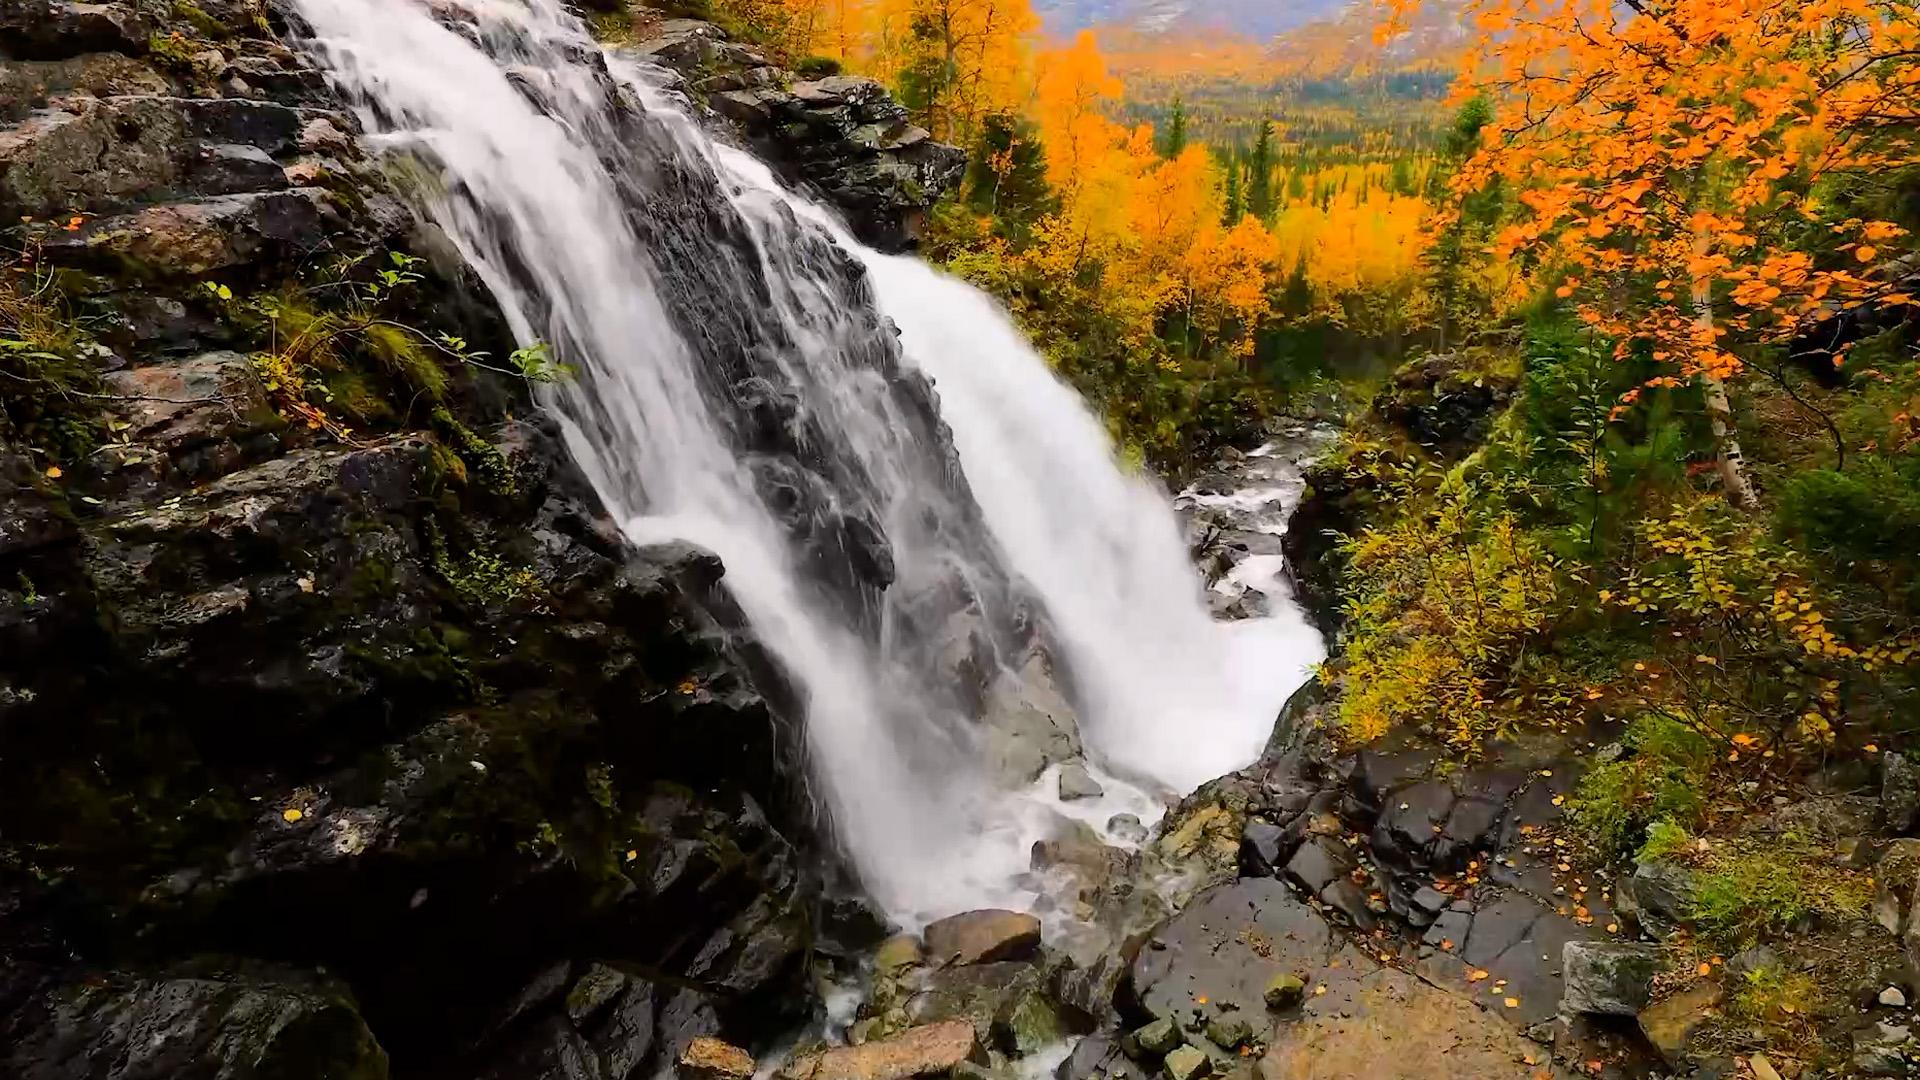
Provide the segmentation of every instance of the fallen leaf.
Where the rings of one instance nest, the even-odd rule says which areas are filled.
[[[1482,981],[1490,977],[1490,973],[1485,970],[1477,969],[1469,973],[1468,978],[1470,982],[1475,982]]]
[[[1504,999],[1504,1006],[1510,1009],[1518,1008],[1520,1004],[1520,999],[1513,997],[1508,997]]]
[[[1702,977],[1708,976],[1712,973],[1712,968],[1711,964],[1702,962],[1697,969],[1697,974]]]
[[[293,823],[302,820],[305,815],[299,808],[288,808],[282,814],[283,820],[289,823]]]
[[[57,465],[50,465],[45,471],[45,476],[51,479],[59,479],[63,474],[63,470]]]

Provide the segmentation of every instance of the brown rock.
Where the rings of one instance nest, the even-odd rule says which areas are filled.
[[[272,420],[266,394],[249,359],[235,352],[213,352],[172,363],[134,368],[103,376],[120,400],[115,407],[130,426],[132,435],[169,451],[242,434]]]
[[[835,1048],[799,1059],[782,1071],[786,1080],[902,1080],[946,1075],[964,1062],[985,1065],[988,1060],[977,1039],[973,1025],[962,1019],[912,1028],[893,1037],[850,1047]]]
[[[1392,968],[1382,968],[1361,981],[1341,1008],[1320,1008],[1323,998],[1308,997],[1308,1015],[1298,1023],[1284,1024],[1275,1030],[1269,1050],[1258,1063],[1259,1080],[1529,1080],[1543,1072],[1549,1051],[1525,1039],[1514,1026],[1480,1008],[1471,1001]]]
[[[1037,952],[1041,941],[1040,921],[1032,915],[999,909],[984,909],[952,916],[929,925],[924,934],[927,956],[931,962],[953,965],[966,965],[1031,958]]]
[[[679,1075],[687,1080],[750,1080],[756,1069],[754,1060],[745,1050],[715,1038],[703,1036],[694,1038],[679,1058]]]
[[[1670,1065],[1677,1067],[1685,1061],[1687,1047],[1695,1031],[1711,1016],[1715,1014],[1723,996],[1719,983],[1703,981],[1659,1001],[1638,1014],[1640,1028],[1647,1039]]]
[[[89,262],[125,268],[135,276],[158,279],[202,276],[210,272],[288,256],[319,243],[331,214],[329,198],[316,188],[219,197],[191,202],[154,206],[124,215],[92,221],[77,232],[51,231],[41,238],[46,255],[55,262]]]

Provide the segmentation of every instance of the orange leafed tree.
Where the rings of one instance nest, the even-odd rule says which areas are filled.
[[[1894,223],[1859,219],[1832,208],[1834,189],[1843,179],[1916,162],[1912,128],[1920,118],[1920,23],[1911,0],[1471,0],[1471,23],[1479,32],[1477,57],[1460,82],[1461,96],[1485,95],[1495,104],[1495,120],[1455,181],[1457,191],[1479,190],[1496,179],[1517,190],[1522,212],[1499,236],[1498,248],[1566,269],[1560,295],[1576,303],[1583,318],[1628,349],[1643,346],[1672,369],[1662,381],[1701,380],[1721,452],[1720,471],[1730,502],[1750,506],[1753,500],[1727,413],[1725,381],[1741,373],[1750,350],[1789,343],[1810,324],[1859,305],[1908,302],[1880,272],[1879,245],[1902,234]],[[1389,0],[1388,30],[1418,0]]]
[[[780,0],[781,45],[794,58],[815,54],[837,60],[848,69],[886,82],[898,89],[937,138],[969,143],[988,112],[1020,110],[1030,92],[1031,44],[1040,23],[1028,0]]]

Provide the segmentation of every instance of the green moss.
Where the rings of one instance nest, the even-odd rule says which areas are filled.
[[[431,566],[465,604],[480,609],[495,609],[519,603],[537,603],[544,592],[544,585],[530,567],[515,564],[483,545],[476,544],[473,549],[457,554],[450,550],[444,532],[436,521],[429,519],[426,526]]]
[[[349,654],[384,680],[390,680],[397,686],[434,688],[457,700],[479,700],[489,696],[484,685],[472,672],[473,658],[469,651],[471,639],[456,627],[438,625],[431,628],[422,628],[409,635],[403,646],[388,642],[353,643],[348,646]]]
[[[1697,878],[1691,915],[1702,936],[1732,950],[1762,937],[1783,934],[1816,917],[1843,919],[1861,916],[1873,899],[1872,879],[1863,873],[1834,866],[1830,852],[1788,836],[1763,844],[1742,844],[1717,851]]]
[[[231,36],[232,30],[223,22],[187,0],[174,0],[172,7],[173,14],[189,23],[199,33],[209,38],[217,40]]]
[[[461,481],[476,477],[485,490],[504,497],[510,497],[518,493],[518,481],[511,466],[502,452],[456,419],[449,410],[443,407],[434,409],[432,419],[436,428],[448,442],[465,466]]]
[[[391,404],[380,388],[362,372],[348,368],[324,373],[320,380],[329,404],[337,411],[345,414],[356,423],[363,426],[395,422],[397,417]]]
[[[370,352],[392,373],[399,377],[413,393],[434,404],[444,400],[449,384],[448,374],[436,357],[430,354],[417,338],[409,332],[390,325],[375,323],[364,328],[362,336]]]
[[[196,72],[193,59],[199,49],[193,41],[178,31],[152,34],[147,42],[149,55],[164,67],[171,69],[177,74],[192,75]]]

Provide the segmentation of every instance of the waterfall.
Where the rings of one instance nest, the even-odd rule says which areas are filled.
[[[855,242],[828,211],[786,190],[750,155],[710,142],[649,68],[605,56],[557,0],[294,0],[312,35],[306,46],[359,111],[371,145],[415,158],[430,178],[415,194],[421,215],[444,232],[496,299],[521,342],[545,341],[576,374],[540,392],[606,507],[634,545],[687,541],[720,556],[730,597],[802,693],[810,780],[867,890],[906,926],[971,906],[1030,906],[1022,879],[1031,843],[1069,814],[1098,825],[1117,809],[1151,818],[1163,794],[1183,791],[1256,757],[1281,703],[1320,656],[1320,641],[1294,611],[1234,624],[1212,622],[1165,492],[1120,468],[1100,421],[1059,381],[991,298],[912,259],[881,255]],[[1108,794],[1089,803],[1059,804],[1044,785],[990,767],[994,741],[982,719],[998,691],[1051,667],[1078,709],[1078,735]]]

